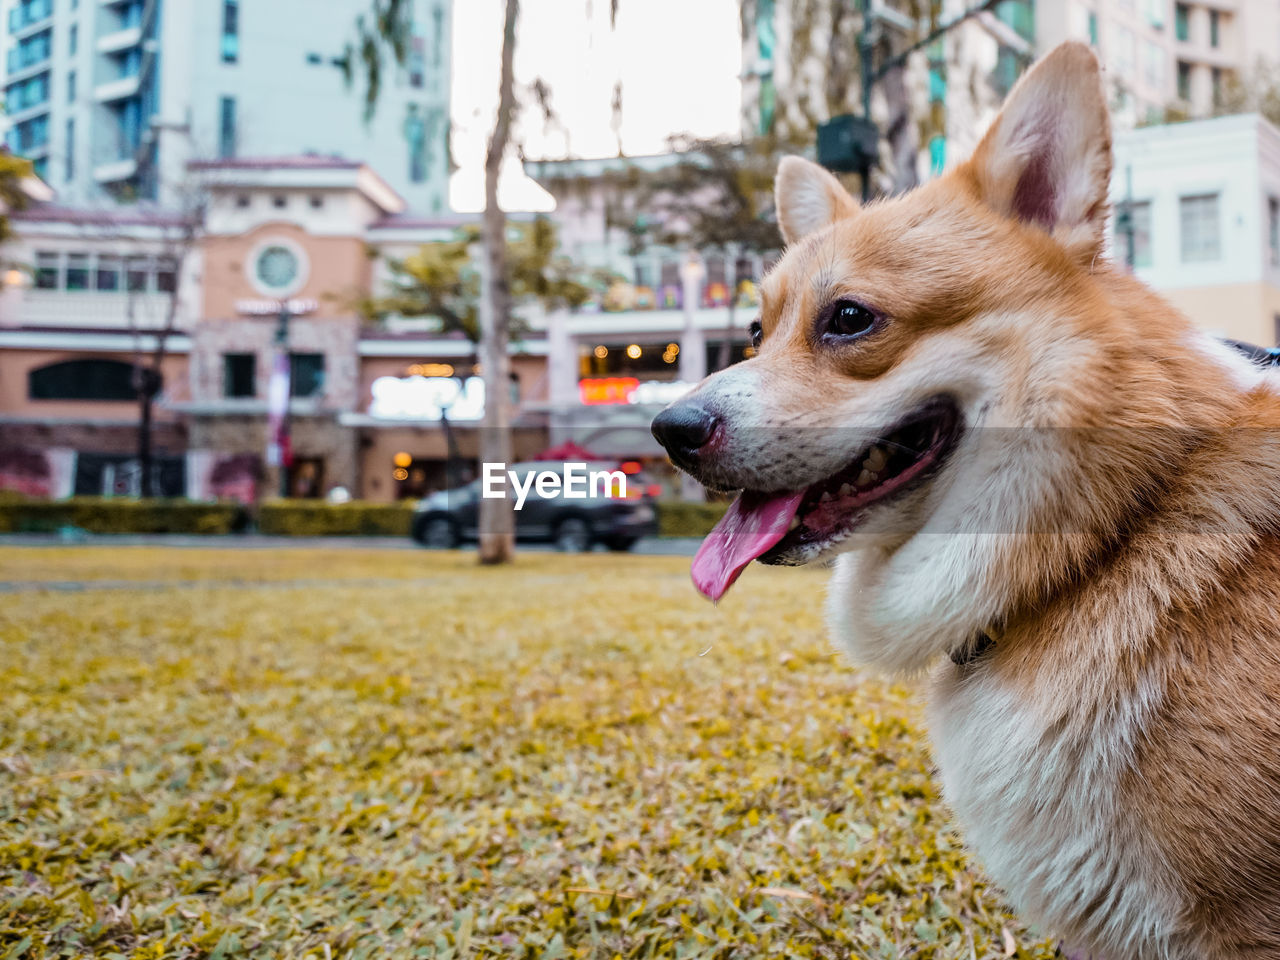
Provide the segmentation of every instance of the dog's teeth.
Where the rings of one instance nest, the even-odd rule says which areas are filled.
[[[824,491],[820,497],[819,500],[820,503],[825,503],[829,502],[833,499],[832,494],[828,491]]]
[[[868,457],[864,460],[863,465],[866,469],[873,473],[877,472],[883,468],[887,462],[887,455],[883,448],[876,446],[871,448]]]
[[[844,483],[840,487],[836,494],[840,497],[852,496],[855,492],[852,486],[848,483]]]
[[[876,476],[874,473],[865,469],[861,471],[856,483],[860,487],[865,487],[874,483]]]
[[[788,528],[788,532],[797,528],[801,525],[801,521],[797,516],[793,516],[790,522]]]

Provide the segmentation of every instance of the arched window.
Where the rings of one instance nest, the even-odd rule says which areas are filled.
[[[122,361],[105,359],[80,359],[54,363],[29,372],[29,400],[77,400],[128,401],[138,398],[133,383],[133,365]]]

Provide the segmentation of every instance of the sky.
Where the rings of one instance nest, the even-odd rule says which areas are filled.
[[[516,87],[525,89],[538,77],[548,84],[561,127],[548,129],[530,93],[516,133],[530,158],[593,157],[617,155],[618,141],[611,126],[614,83],[621,78],[623,90],[622,148],[628,155],[662,152],[668,135],[687,132],[700,136],[737,134],[739,125],[741,50],[737,0],[621,0],[616,32],[609,29],[609,0],[522,0],[515,60]],[[497,104],[504,0],[458,0],[453,5],[452,89],[453,155],[460,167],[450,184],[450,204],[461,213],[483,208],[483,159]],[[510,154],[500,183],[499,202],[507,210],[552,209],[550,197],[520,171],[518,159]]]

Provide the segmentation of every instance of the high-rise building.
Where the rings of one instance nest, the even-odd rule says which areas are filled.
[[[968,16],[973,0],[933,0],[927,5],[900,0],[876,0],[870,6],[874,63],[877,67],[943,23],[959,24],[909,58],[905,68],[880,76],[872,88],[871,115],[880,132],[880,158],[876,189],[896,192],[941,171],[954,157],[967,155],[1034,51],[1034,17],[1031,0],[1009,0],[975,16]],[[859,44],[863,24],[858,4],[831,0],[800,3],[796,0],[743,0],[743,69],[742,130],[745,137],[772,134],[810,138],[816,125],[842,114],[862,115]]]
[[[1233,81],[1250,82],[1260,65],[1280,62],[1280,5],[1273,0],[1066,0],[1036,4],[1037,48],[1043,53],[1066,39],[1079,39],[1092,45],[1105,67],[1115,120],[1120,127],[1161,120],[1169,109],[1197,118],[1212,114]]]
[[[170,206],[181,201],[188,160],[316,154],[365,162],[376,168],[414,209],[436,214],[447,209],[451,0],[415,0],[408,63],[384,73],[375,113],[366,120],[359,51],[350,58],[354,81],[348,85],[343,68],[344,53],[357,38],[356,18],[373,8],[367,0],[0,0],[8,36],[5,86],[10,150],[28,157],[65,203],[91,204],[149,198]]]

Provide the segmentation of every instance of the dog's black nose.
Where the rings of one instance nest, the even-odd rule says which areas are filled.
[[[651,429],[654,436],[676,462],[688,461],[710,438],[718,422],[718,418],[704,408],[692,403],[677,403],[659,413],[652,422]]]

